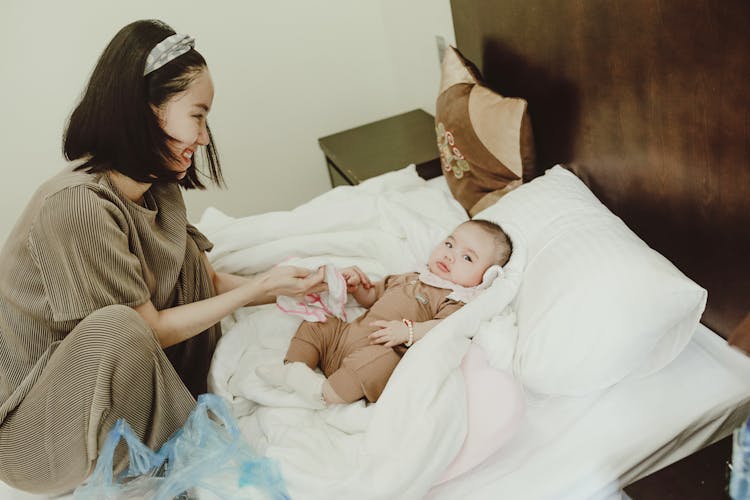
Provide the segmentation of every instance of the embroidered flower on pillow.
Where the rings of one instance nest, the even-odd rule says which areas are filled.
[[[446,173],[452,172],[456,179],[460,179],[464,176],[464,172],[468,172],[470,168],[469,164],[465,159],[458,147],[455,146],[455,139],[451,132],[446,130],[443,123],[439,122],[436,127],[437,138],[438,146],[441,157],[441,162]]]

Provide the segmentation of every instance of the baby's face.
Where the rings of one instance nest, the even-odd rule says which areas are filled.
[[[472,287],[481,283],[483,275],[487,268],[495,263],[497,253],[493,239],[484,229],[472,224],[462,224],[455,231],[433,250],[428,261],[428,268],[435,275],[464,287]]]

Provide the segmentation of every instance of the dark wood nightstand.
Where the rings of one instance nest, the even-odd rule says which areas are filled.
[[[729,483],[728,465],[731,461],[732,447],[732,437],[731,435],[675,463],[637,481],[624,488],[625,492],[634,500],[716,500],[729,499],[726,489]]]
[[[441,169],[433,116],[420,109],[412,111],[321,138],[318,142],[325,155],[332,187],[343,185],[355,185],[371,177],[402,168],[414,162],[419,176],[427,179],[441,175]]]

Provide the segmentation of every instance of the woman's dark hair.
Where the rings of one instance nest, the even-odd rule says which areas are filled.
[[[178,182],[178,173],[171,170],[168,165],[178,159],[168,146],[168,138],[151,106],[159,107],[174,95],[184,91],[206,66],[206,60],[194,48],[147,75],[143,75],[146,59],[153,47],[175,32],[171,27],[158,20],[140,20],[127,25],[115,35],[98,60],[83,96],[71,115],[63,139],[63,153],[68,160],[86,160],[75,169],[84,169],[88,172],[98,172],[114,169],[139,182]],[[218,186],[224,186],[218,154],[208,125],[209,144],[203,150],[202,160],[208,167],[208,174],[198,171],[193,163],[180,183],[185,189],[206,188],[197,175],[206,175]]]

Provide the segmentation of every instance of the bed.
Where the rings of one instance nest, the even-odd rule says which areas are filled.
[[[546,390],[525,389],[525,407],[510,435],[494,435],[500,441],[480,464],[444,483],[439,479],[465,434],[460,387],[451,392],[451,402],[433,401],[441,394],[428,380],[418,379],[421,370],[433,370],[432,375],[447,385],[455,381],[456,366],[465,350],[463,334],[473,334],[472,346],[479,345],[497,365],[512,373],[508,358],[507,329],[466,326],[477,309],[453,317],[464,327],[447,349],[460,353],[440,361],[454,366],[449,369],[407,356],[394,374],[384,395],[387,401],[365,407],[363,403],[317,413],[295,408],[290,396],[265,386],[253,373],[253,367],[282,358],[286,345],[298,322],[269,307],[243,311],[227,322],[227,332],[217,351],[210,381],[211,388],[234,402],[241,427],[254,447],[279,460],[285,470],[293,498],[343,498],[353,494],[365,498],[541,498],[618,498],[620,488],[731,433],[750,413],[750,360],[704,325],[692,323],[688,340],[675,358],[650,376],[632,375],[602,390],[589,390],[577,395],[552,395]],[[462,213],[441,177],[425,183],[411,167],[366,182],[355,188],[339,188],[288,213],[232,220],[218,213],[207,213],[204,221],[217,243],[216,265],[241,273],[263,268],[274,253],[294,252],[294,246],[332,236],[348,217],[326,221],[327,227],[311,229],[312,238],[287,236],[287,224],[317,219],[313,213],[323,207],[345,215],[350,196],[361,206],[370,194],[382,204],[395,200],[421,214],[431,207],[436,220],[460,220]],[[345,240],[358,233],[357,225],[373,230],[372,216],[357,222],[348,221]],[[357,263],[374,276],[387,271],[375,268],[362,251],[363,259]],[[410,255],[420,243],[403,238],[400,255]],[[250,232],[263,232],[256,246],[236,237]],[[486,305],[478,307],[496,312],[483,323],[484,327],[504,318],[498,310]],[[398,471],[379,466],[374,458],[394,458]],[[372,261],[384,263],[387,270],[399,264],[384,257],[392,251],[388,249]],[[318,262],[315,249],[299,263],[315,266]],[[394,487],[370,484],[377,477],[388,477]],[[430,345],[427,352],[446,354],[445,347]],[[562,174],[560,166],[545,175],[553,179]],[[342,471],[357,478],[355,485],[343,479]],[[402,224],[410,214],[398,212],[397,220]],[[511,420],[502,410],[495,418]],[[434,333],[450,335],[450,327]],[[340,254],[357,251],[338,248]],[[432,395],[420,401],[425,390]]]
[[[660,336],[675,325],[665,323],[655,335],[665,342],[644,338],[621,347],[622,357],[589,354],[579,371],[557,361],[545,349],[587,349],[599,339],[570,334],[549,345],[525,339],[525,358],[502,356],[519,347],[519,339],[497,325],[489,343],[481,328],[504,316],[499,310],[473,324],[470,315],[461,316],[469,346],[480,344],[495,367],[502,367],[523,381],[525,409],[517,427],[492,453],[471,469],[441,483],[441,472],[460,445],[453,434],[472,435],[466,419],[454,412],[445,420],[430,411],[454,411],[428,386],[431,399],[402,388],[418,378],[417,355],[405,357],[388,386],[382,408],[359,407],[353,414],[329,416],[324,423],[344,433],[346,443],[308,433],[309,420],[291,418],[282,429],[268,422],[285,419],[257,402],[285,405],[251,379],[226,366],[252,365],[252,357],[283,356],[284,343],[279,337],[254,339],[270,351],[250,354],[246,344],[227,344],[217,359],[231,352],[224,367],[214,370],[214,387],[236,401],[245,431],[253,443],[282,462],[293,492],[302,498],[578,498],[617,497],[621,488],[730,434],[750,413],[750,360],[726,341],[741,345],[748,334],[741,324],[748,311],[750,233],[746,230],[750,205],[748,97],[739,75],[748,72],[750,37],[744,26],[750,10],[746,2],[730,1],[718,6],[704,1],[683,5],[646,2],[452,1],[457,50],[491,91],[524,99],[524,117],[513,141],[533,145],[533,156],[520,153],[515,172],[525,184],[505,193],[494,205],[489,196],[476,214],[520,223],[527,238],[549,196],[545,191],[530,203],[517,200],[551,179],[569,181],[575,194],[564,209],[599,217],[576,204],[590,194],[629,229],[593,228],[593,236],[632,233],[708,294],[704,304],[694,295],[648,309],[648,302],[620,312],[610,327],[627,326],[632,316],[654,314],[693,300],[697,305],[679,313],[680,334]],[[340,188],[312,202],[313,209],[360,189],[431,216],[437,232],[462,216],[445,184],[450,175],[423,184],[407,169],[352,188]],[[518,327],[530,332],[529,310],[557,307],[562,295],[531,294],[529,282],[545,283],[538,269],[551,272],[560,259],[541,264],[541,244],[528,241],[522,284],[512,302]],[[236,242],[223,232],[233,224],[247,231],[260,221],[226,221],[218,217],[205,226],[228,252],[212,257],[218,266],[249,273],[274,263],[270,257],[256,256],[269,248]],[[402,239],[387,249],[340,248],[328,255],[371,256],[380,251],[381,269],[365,259],[358,263],[376,275],[399,270],[407,261],[389,262],[392,251],[414,260],[428,237],[411,239],[415,226],[390,230]],[[372,242],[355,231],[378,228],[383,219],[344,204],[330,213],[351,213],[346,231]],[[284,232],[270,233],[272,252],[293,253],[294,242],[309,250],[342,227],[321,227],[317,238],[282,244]],[[438,373],[461,408],[460,355],[440,359],[451,369]],[[436,115],[438,144],[454,146],[442,128],[440,96]],[[578,218],[547,225],[555,231],[574,231]],[[254,324],[247,331],[264,329],[262,317],[237,321]],[[574,313],[584,318],[602,313],[590,306]],[[307,204],[287,215],[306,221]],[[467,342],[456,341],[452,348],[464,355]],[[332,460],[327,445],[339,450],[343,459]],[[638,270],[641,260],[625,261],[626,269]],[[313,252],[294,256],[315,264]],[[646,362],[636,370],[631,365],[640,355]],[[630,246],[612,244],[613,255]],[[618,286],[598,288],[604,297]],[[616,375],[604,363],[621,364]],[[435,202],[428,190],[447,196]],[[284,228],[284,214],[271,223]],[[308,466],[318,482],[300,471]],[[408,213],[395,217],[406,227]],[[255,402],[242,407],[243,394]],[[397,401],[403,407],[383,410]],[[588,188],[588,195],[570,177]],[[578,274],[566,276],[573,284]]]
[[[743,77],[750,68],[750,33],[746,28],[750,5],[743,0],[653,3],[645,0],[624,1],[452,0],[457,48],[493,92],[524,99],[523,133],[516,133],[516,143],[533,131],[533,157],[521,155],[515,171],[525,184],[484,199],[477,216],[507,222],[517,247],[506,286],[493,287],[482,301],[453,315],[416,345],[398,366],[380,402],[317,412],[296,408],[293,396],[262,385],[251,368],[281,357],[297,323],[271,306],[243,310],[229,318],[211,372],[211,388],[231,401],[243,431],[252,444],[280,462],[293,498],[487,498],[617,498],[621,488],[730,434],[750,413],[750,358],[728,344],[749,345],[747,328],[750,240],[749,98]],[[323,263],[359,265],[375,277],[412,268],[442,231],[467,218],[467,209],[455,199],[445,176],[425,182],[410,166],[351,187],[339,187],[291,211],[234,219],[209,209],[199,225],[217,245],[210,257],[217,269],[250,275],[283,261],[313,266]],[[604,301],[616,287],[578,288],[575,296],[564,285],[543,293],[545,278],[569,258],[579,266],[557,278],[575,284],[593,258],[609,251],[624,269],[595,268],[599,285],[648,267],[665,272],[617,291],[634,302],[609,323],[608,335],[638,340],[600,347],[597,337],[576,338],[574,330],[551,343],[535,342],[534,331],[556,332],[542,313],[576,298],[605,308],[575,310],[576,321],[591,322],[610,312]],[[479,347],[491,368],[521,381],[523,408],[492,406],[508,429],[476,460],[446,479],[445,475],[472,429],[464,354]],[[552,230],[575,238],[615,239],[586,255],[562,252],[556,259],[544,261]],[[665,310],[675,311],[669,323],[643,333],[632,317],[662,318]],[[650,311],[650,300],[663,284],[672,298]],[[480,394],[480,405],[503,399],[490,387]],[[574,229],[592,219],[591,234],[578,234]],[[548,203],[550,192],[563,193],[561,204]],[[633,286],[652,283],[633,299]],[[569,351],[587,356],[559,361]],[[637,246],[639,259],[622,257]],[[570,218],[554,218],[565,209]]]

